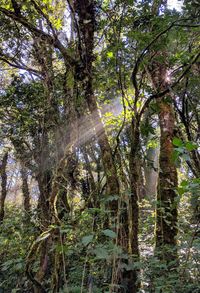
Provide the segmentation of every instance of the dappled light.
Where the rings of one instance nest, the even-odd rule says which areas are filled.
[[[199,201],[200,187],[200,121],[199,84],[200,68],[199,33],[200,7],[198,1],[184,0],[95,0],[1,0],[0,7],[0,188],[0,293],[192,293],[199,293],[200,273],[200,205]]]

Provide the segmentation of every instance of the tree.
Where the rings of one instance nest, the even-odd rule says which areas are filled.
[[[28,215],[30,211],[30,197],[28,181],[28,176],[26,168],[25,168],[22,163],[21,168],[21,173],[22,185],[22,189],[24,200],[24,209],[27,214]]]
[[[0,118],[3,134],[11,143],[20,164],[25,211],[30,211],[30,220],[22,232],[27,246],[32,241],[25,263],[26,276],[22,290],[40,292],[65,290],[66,284],[80,286],[79,291],[98,289],[114,292],[139,292],[142,285],[146,290],[169,291],[170,279],[176,280],[170,269],[176,267],[176,274],[183,268],[182,252],[175,240],[180,236],[177,226],[178,220],[181,227],[182,211],[180,193],[191,192],[191,183],[198,185],[199,163],[198,141],[199,137],[196,133],[199,127],[198,90],[199,51],[197,45],[198,13],[186,7],[180,12],[169,10],[166,1],[78,1],[11,1],[2,1],[0,8],[1,33],[0,62],[1,68],[8,73],[1,76],[2,84],[0,95]],[[36,182],[39,199],[35,202],[30,198],[28,177]],[[149,235],[148,246],[156,245],[155,255],[144,260],[144,244]],[[160,285],[160,275],[166,263],[168,271]],[[171,263],[180,254],[180,268]],[[160,149],[159,163],[154,153],[154,146]],[[156,221],[155,243],[152,231]],[[151,285],[149,275],[156,276]],[[153,212],[156,199],[156,220]],[[27,253],[27,249],[23,249],[23,258]],[[177,283],[174,290],[180,291]],[[194,178],[189,181],[192,172]],[[70,293],[74,289],[66,288]],[[156,198],[156,184],[158,189]],[[169,249],[165,252],[166,245]]]
[[[1,189],[0,206],[0,223],[2,224],[4,218],[5,210],[5,201],[7,193],[7,174],[6,169],[8,157],[8,152],[5,152],[3,156],[0,168],[1,172]]]

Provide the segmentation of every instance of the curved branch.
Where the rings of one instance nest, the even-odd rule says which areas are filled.
[[[41,76],[41,72],[32,68],[29,67],[25,65],[19,64],[14,61],[14,63],[11,61],[7,59],[5,58],[7,57],[0,56],[0,60],[4,62],[10,66],[18,69],[24,70],[30,72],[35,75],[39,77]]]
[[[172,27],[177,26],[188,26],[192,27],[191,25],[187,24],[177,24],[177,22],[185,21],[191,19],[179,19],[174,21],[168,27],[162,31],[157,35],[155,37],[143,50],[139,57],[138,58],[133,69],[131,76],[131,80],[135,89],[136,94],[136,98],[139,94],[139,91],[137,81],[137,75],[139,67],[145,56],[148,52],[150,48],[155,42],[156,41],[163,35],[167,33]]]
[[[200,56],[200,52],[197,54],[196,54],[191,62],[179,77],[173,84],[168,86],[166,89],[159,93],[154,94],[149,97],[144,104],[138,116],[139,122],[141,119],[141,118],[145,111],[147,107],[148,107],[152,100],[163,97],[164,96],[170,92],[175,86],[179,84],[179,83],[183,78],[189,71],[193,64],[197,61]]]
[[[164,30],[157,35],[156,36],[143,50],[139,57],[138,58],[136,62],[133,70],[131,76],[131,80],[135,89],[136,93],[136,96],[138,96],[139,91],[137,82],[137,78],[136,78],[138,70],[140,65],[143,60],[143,59],[148,52],[150,48],[160,37],[171,29],[177,21],[176,19],[170,26],[169,26]]]
[[[71,66],[75,64],[75,59],[74,59],[68,54],[67,50],[59,40],[57,36],[58,35],[53,36],[39,29],[27,20],[24,16],[20,15],[17,15],[13,12],[7,9],[0,7],[0,13],[1,11],[4,15],[21,24],[31,32],[35,34],[35,35],[44,39],[51,45],[52,45],[59,50],[62,55],[64,59],[66,64]]]
[[[43,16],[50,28],[52,32],[54,37],[57,38],[56,32],[55,29],[54,29],[52,24],[48,17],[42,10],[39,5],[34,1],[36,0],[31,0],[31,2],[34,6],[37,12]]]

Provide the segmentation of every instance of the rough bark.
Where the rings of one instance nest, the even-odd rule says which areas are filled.
[[[172,142],[174,134],[174,114],[172,105],[164,101],[160,101],[159,104],[160,109],[159,116],[161,134],[160,139],[159,173],[158,184],[158,194],[157,199],[158,203],[157,210],[156,240],[156,246],[158,247],[162,245],[168,244],[174,247],[176,246],[177,226],[177,210],[175,198],[176,198],[176,193],[175,189],[178,184],[176,167],[172,161],[173,147]]]
[[[116,151],[115,158],[115,160],[117,164],[117,169],[119,170],[120,186],[120,191],[121,189],[124,193],[125,192],[127,191],[129,187],[128,174],[126,174],[124,166],[124,163],[122,153],[119,147],[118,147]]]
[[[47,239],[41,244],[40,253],[40,265],[39,269],[36,274],[34,278],[39,284],[43,284],[42,283],[47,272],[48,264],[49,260],[48,253],[49,239]],[[34,293],[42,293],[44,292],[38,285],[34,285]]]
[[[48,137],[46,133],[43,133],[43,137],[39,143],[39,145],[36,144],[36,148],[37,154],[35,154],[35,159],[37,163],[38,167],[37,173],[36,175],[36,179],[38,183],[40,193],[39,195],[38,204],[39,216],[40,216],[44,226],[48,225],[49,219],[50,221],[49,206],[48,199],[51,193],[52,175],[51,165],[50,160],[49,146]]]
[[[1,177],[1,189],[0,206],[0,225],[3,221],[5,212],[5,201],[7,193],[7,176],[6,169],[8,157],[8,153],[6,152],[3,157],[2,162],[0,167]]]
[[[84,157],[85,165],[85,169],[87,173],[85,177],[85,178],[82,179],[82,192],[86,202],[86,206],[89,208],[98,207],[99,205],[99,195],[97,192],[97,188],[93,174],[91,165],[86,147],[82,147],[83,159]]]
[[[170,95],[158,100],[159,113],[160,135],[160,144],[159,169],[157,199],[156,216],[156,248],[170,248],[166,257],[169,260],[176,257],[176,238],[178,230],[177,229],[177,215],[176,192],[175,190],[178,184],[176,165],[172,160],[173,150],[173,141],[175,125],[175,119],[173,106]],[[167,66],[164,61],[160,63],[159,59],[156,59],[157,55],[151,65],[151,75],[154,86],[158,92],[163,90],[168,86],[167,77]],[[161,56],[167,58],[166,53],[162,51]]]
[[[138,232],[139,212],[138,202],[139,198],[139,189],[138,185],[139,177],[139,171],[137,167],[139,165],[137,164],[138,156],[139,134],[139,130],[136,125],[134,121],[132,121],[132,129],[131,146],[130,157],[129,161],[130,171],[131,193],[131,233],[132,237],[130,237],[130,243],[131,253],[137,256],[139,255],[138,242]]]
[[[173,141],[175,126],[175,119],[172,98],[169,90],[163,97],[157,99],[157,103],[159,110],[160,138],[159,170],[158,178],[157,193],[156,218],[156,248],[155,253],[159,252],[160,258],[167,262],[167,263],[177,258],[176,244],[177,228],[177,213],[176,192],[175,190],[178,184],[176,165],[172,160],[173,148]],[[157,94],[164,91],[169,88],[168,71],[168,53],[162,48],[157,52],[153,52],[151,61],[148,66],[147,72],[151,80],[153,89],[155,90]],[[160,9],[167,9],[167,1],[154,0],[152,7],[152,14],[157,17]],[[151,29],[152,33],[156,27],[152,25]],[[167,43],[167,40],[163,37],[162,41]]]
[[[138,162],[139,148],[139,128],[136,120],[133,118],[132,120],[130,141],[131,145],[130,158],[129,156],[130,179],[130,187],[131,193],[129,207],[129,251],[132,256],[133,254],[132,262],[139,261],[139,247],[138,243],[139,223],[139,207],[138,203],[139,199],[139,181],[140,183],[139,176]],[[126,272],[127,284],[127,292],[135,293],[138,292],[140,285],[138,277],[139,273],[138,269],[134,269]]]
[[[21,164],[21,168],[20,173],[21,171],[22,188],[23,199],[24,209],[27,214],[28,215],[30,211],[30,195],[28,183],[28,175],[27,170],[23,164]]]

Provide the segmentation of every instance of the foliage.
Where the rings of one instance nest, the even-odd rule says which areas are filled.
[[[199,14],[197,2],[185,0],[181,11],[169,9],[166,1],[149,0],[145,1],[104,1],[80,0],[72,1],[2,0],[0,6],[0,82],[2,86],[0,90],[0,153],[13,152],[6,166],[1,158],[0,167],[1,184],[0,207],[4,215],[0,224],[0,292],[37,292],[83,293],[112,292],[151,293],[198,293],[199,273],[199,212],[200,172],[199,138],[200,120],[199,93]],[[13,203],[17,192],[22,204],[17,206]],[[27,176],[23,177],[22,168]]]
[[[25,272],[25,262],[27,254],[27,249],[36,236],[37,232],[37,226],[34,225],[34,222],[27,223],[26,217],[22,211],[18,206],[6,205],[6,211],[7,217],[5,218],[3,226],[0,233],[0,241],[2,249],[1,252],[1,264],[0,262],[1,270],[0,289],[4,292],[18,292],[22,290],[25,292],[27,291],[30,285],[26,277]]]

